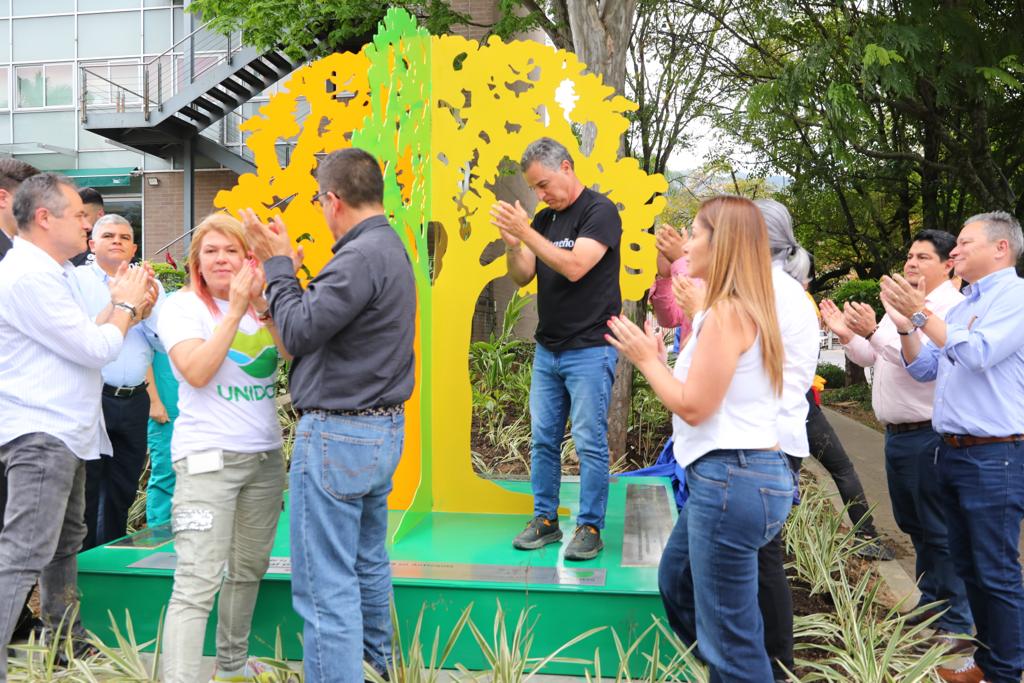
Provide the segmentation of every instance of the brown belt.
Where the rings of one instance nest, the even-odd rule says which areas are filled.
[[[896,434],[916,431],[927,428],[931,428],[932,424],[930,420],[923,421],[897,424],[890,424],[886,425],[886,430],[887,432]]]
[[[1002,437],[981,437],[968,435],[948,434],[943,434],[942,439],[948,445],[955,448],[962,448],[997,443],[1002,443],[1024,441],[1024,434],[1018,434]]]

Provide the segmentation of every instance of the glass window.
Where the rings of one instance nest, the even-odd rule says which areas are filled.
[[[45,106],[43,80],[45,69],[41,66],[32,66],[30,67],[20,67],[16,68],[17,80],[17,106],[20,108],[41,107]]]
[[[122,89],[127,102],[140,102],[141,98],[139,96],[142,92],[142,69],[141,65],[134,63],[129,64],[114,64],[109,66],[109,81],[116,85],[111,87],[116,90]],[[121,88],[114,87],[121,86]]]
[[[79,58],[93,58],[127,56],[137,56],[142,54],[140,38],[141,34],[141,12],[123,12],[79,15],[78,20]]]
[[[152,10],[144,12],[144,52],[148,54],[159,54],[171,47],[172,33],[172,10]]]
[[[10,40],[9,31],[10,21],[7,19],[0,19],[0,62],[10,62]]]
[[[45,106],[62,106],[73,105],[74,101],[73,90],[73,66],[69,64],[62,64],[58,65],[46,65],[45,70]]]
[[[140,6],[140,0],[78,0],[78,11],[82,12],[125,9],[138,9]]]
[[[56,16],[14,20],[12,29],[13,49],[13,59],[17,61],[51,61],[75,58],[74,16]]]
[[[18,108],[28,108],[70,106],[74,104],[73,69],[72,64],[54,64],[20,67],[16,67],[16,100]]]
[[[66,13],[70,13],[74,11],[74,0],[13,0],[13,12],[14,16],[36,15]]]
[[[10,0],[0,0],[0,16],[6,17],[10,17]]]
[[[9,95],[9,71],[8,67],[0,67],[0,109],[6,110],[10,108]]]

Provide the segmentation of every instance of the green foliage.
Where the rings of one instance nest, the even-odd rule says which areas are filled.
[[[184,286],[186,278],[186,274],[184,270],[177,269],[169,264],[159,262],[151,264],[156,277],[164,287],[165,292],[169,293],[178,290]]]
[[[826,380],[826,387],[831,388],[837,388],[845,386],[846,380],[846,374],[843,368],[831,363],[818,363],[816,370],[816,374],[820,376]]]
[[[857,404],[860,408],[866,411],[872,411],[871,386],[866,383],[858,383],[850,386],[835,388],[830,387],[822,394],[822,402],[827,405],[852,402]]]
[[[868,304],[875,310],[876,318],[880,320],[885,313],[880,298],[880,286],[878,280],[868,279],[854,279],[843,282],[832,290],[829,298],[840,308],[847,302],[856,302]]]

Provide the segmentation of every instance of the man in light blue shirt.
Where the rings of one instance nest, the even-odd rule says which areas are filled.
[[[1005,212],[992,212],[968,218],[951,253],[956,274],[971,284],[964,291],[966,299],[950,310],[944,321],[924,307],[924,292],[899,276],[882,279],[882,300],[897,326],[908,373],[918,381],[936,380],[933,428],[944,437],[937,451],[940,485],[945,499],[950,551],[966,589],[980,644],[973,661],[957,670],[938,669],[946,681],[987,681],[991,683],[1019,683],[1024,669],[1024,593],[1018,547],[1021,524],[1024,519],[1024,282],[1013,269],[1024,250],[1024,236],[1017,220]],[[923,345],[913,330],[920,329],[930,341]]]
[[[162,288],[157,304],[149,318],[129,330],[120,353],[116,359],[103,367],[102,407],[107,432],[114,454],[88,463],[86,481],[86,521],[89,531],[82,548],[86,549],[113,541],[126,533],[129,510],[136,497],[140,477],[145,467],[147,454],[147,429],[151,406],[152,380],[151,367],[154,349],[162,350],[156,335],[156,327],[163,294]],[[89,246],[96,258],[93,263],[76,267],[75,274],[90,316],[98,314],[110,300],[109,281],[122,263],[131,261],[137,250],[131,224],[118,214],[105,214],[94,224]]]

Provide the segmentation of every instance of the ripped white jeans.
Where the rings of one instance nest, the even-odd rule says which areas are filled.
[[[217,666],[219,670],[240,669],[246,662],[251,622],[260,582],[266,572],[282,506],[285,472],[281,450],[258,453],[237,453],[225,451],[223,470],[195,475],[188,475],[185,459],[173,463],[177,478],[172,507],[172,525],[177,562],[172,593],[165,620],[162,649],[163,679],[166,683],[195,683],[199,673],[208,618],[218,591]]]

